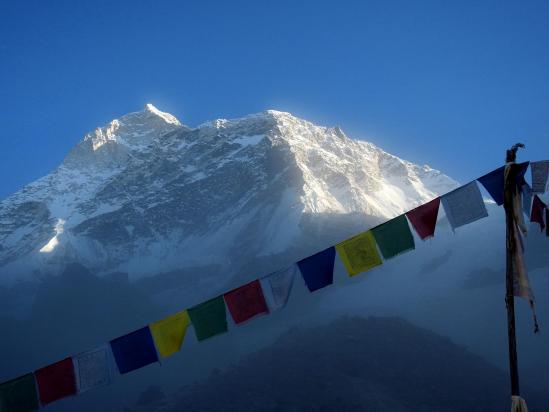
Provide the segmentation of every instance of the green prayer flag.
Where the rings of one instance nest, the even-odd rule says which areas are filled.
[[[405,215],[401,215],[377,227],[372,229],[376,241],[384,258],[389,259],[399,254],[415,248],[414,239],[410,229]]]
[[[39,410],[39,405],[34,376],[31,372],[18,378],[6,382],[0,385],[0,411],[13,412],[27,412]]]
[[[227,332],[226,310],[223,295],[200,304],[188,310],[188,313],[194,328],[197,339],[200,341],[207,339],[218,334]]]

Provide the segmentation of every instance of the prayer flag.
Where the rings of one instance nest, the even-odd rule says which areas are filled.
[[[73,360],[76,372],[78,392],[82,393],[94,388],[107,385],[112,382],[112,374],[110,348],[106,345],[100,347],[80,354],[73,357]]]
[[[496,204],[500,206],[503,205],[504,199],[504,175],[505,165],[477,179],[484,187],[489,193],[492,197]]]
[[[434,236],[440,203],[440,197],[439,197],[429,202],[418,207],[406,213],[406,215],[414,228],[423,241],[424,240],[430,237]]]
[[[268,313],[268,309],[259,280],[255,280],[245,285],[224,294],[224,298],[230,313],[235,323],[239,324],[258,315]]]
[[[35,378],[33,374],[30,373],[14,379],[0,384],[0,411],[4,412],[29,412],[38,410],[39,408],[38,396],[36,390]]]
[[[504,199],[504,175],[505,165],[477,179],[484,187],[489,193],[498,206],[503,205]]]
[[[549,160],[544,160],[546,161],[531,162],[532,184],[532,191],[535,193],[544,193],[547,186],[547,182],[549,174]]]
[[[275,272],[261,279],[262,287],[270,312],[280,309],[286,305],[293,285],[295,274],[299,267],[295,264],[294,264],[288,268]]]
[[[123,374],[136,370],[159,360],[157,354],[149,327],[147,326],[118,338],[114,339],[110,343],[114,357],[120,373]]]
[[[534,295],[530,285],[526,269],[524,254],[524,246],[521,234],[522,229],[520,226],[524,223],[517,221],[516,214],[515,212],[513,215],[513,222],[510,235],[513,239],[514,247],[512,250],[511,262],[513,281],[513,295],[515,296],[522,297],[528,300],[532,311],[534,324],[534,333],[538,333],[539,329],[535,308]],[[522,214],[518,217],[522,220]]]
[[[372,229],[372,232],[384,258],[388,259],[415,248],[415,243],[405,215],[401,215],[393,219]]]
[[[298,266],[309,291],[312,292],[325,287],[333,283],[333,274],[335,255],[335,247],[330,247],[312,256],[306,258],[298,262]]]
[[[509,189],[511,197],[510,202],[513,218],[521,233],[526,233],[527,229],[524,222],[523,204],[522,197],[522,191],[521,189],[526,183],[524,179],[524,164],[507,163],[504,169],[504,178],[507,179],[511,175],[515,174],[515,181],[510,183]]]
[[[512,257],[513,277],[513,292],[514,296],[526,298],[533,304],[534,298],[528,279],[524,257],[524,249],[522,237],[519,230],[515,227],[512,234],[515,246]]]
[[[538,223],[542,232],[545,228],[544,217],[544,211],[546,208],[546,206],[537,195],[534,195],[532,206],[530,221]]]
[[[42,368],[35,371],[35,376],[41,404],[45,405],[68,396],[75,395],[77,392],[75,374],[72,358],[67,358],[63,360]]]
[[[488,216],[488,213],[477,184],[474,181],[440,197],[449,222],[453,230],[457,228]]]
[[[527,184],[529,183],[524,183],[524,184],[521,189],[522,193],[522,206],[524,214],[528,217],[530,217],[531,208],[532,200],[532,192],[531,187]]]
[[[182,344],[190,321],[188,312],[185,310],[153,323],[149,325],[156,347],[161,357],[167,357],[180,350]]]
[[[227,325],[225,304],[222,295],[200,304],[188,310],[189,315],[195,331],[198,342],[204,340],[219,334],[225,333],[228,329]]]
[[[529,165],[530,165],[530,161],[525,162],[516,164],[518,169],[516,177],[516,183],[519,188],[521,188],[525,183],[526,185],[525,175]]]
[[[534,296],[528,279],[524,257],[524,248],[521,233],[526,233],[526,228],[524,224],[524,217],[522,211],[523,205],[521,199],[522,193],[522,188],[526,183],[524,179],[524,169],[523,164],[518,165],[511,162],[506,164],[504,172],[505,185],[510,194],[510,198],[505,200],[509,203],[505,206],[511,209],[510,218],[513,222],[508,227],[508,247],[511,251],[511,256],[510,263],[512,272],[513,290],[513,295],[528,299],[532,311],[534,323],[534,334],[539,330],[535,311]],[[515,176],[515,182],[509,180],[511,176]],[[520,175],[516,176],[515,172]],[[510,238],[513,242],[509,242]]]
[[[505,166],[503,166],[477,179],[490,194],[497,205],[501,206],[504,202],[504,184]],[[530,163],[528,162],[524,162],[516,165],[517,169],[516,181],[519,188],[525,183],[524,176]]]
[[[340,243],[336,247],[338,253],[345,266],[349,276],[353,276],[371,269],[382,264],[382,261],[378,251],[374,237],[371,231],[367,231]]]

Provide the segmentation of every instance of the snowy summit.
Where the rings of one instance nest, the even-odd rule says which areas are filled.
[[[349,138],[337,127],[321,127],[287,113],[271,110],[237,119],[218,119],[193,128],[183,125],[173,116],[147,104],[142,111],[127,114],[87,134],[55,170],[0,203],[0,280],[9,282],[39,273],[59,273],[69,262],[83,263],[98,274],[121,272],[137,277],[204,265],[225,265],[231,258],[230,271],[252,264],[251,260],[277,255],[282,260],[293,258],[322,246],[317,233],[325,228],[337,228],[336,235],[344,236],[358,233],[360,226],[392,217],[455,187],[456,181],[427,166],[419,166],[387,153],[369,142]]]

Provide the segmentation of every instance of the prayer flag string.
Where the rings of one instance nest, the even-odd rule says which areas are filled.
[[[197,340],[202,341],[228,331],[226,307],[235,323],[240,324],[256,316],[283,308],[288,303],[295,277],[299,271],[310,293],[332,284],[336,250],[350,277],[372,269],[383,264],[382,255],[385,260],[415,248],[414,239],[408,221],[422,240],[434,236],[440,203],[453,230],[487,216],[488,212],[476,181],[472,181],[367,231],[350,238],[299,261],[288,268],[273,273],[190,308],[174,314],[128,334],[112,340],[110,343],[52,364],[20,377],[0,384],[0,410],[27,412],[65,397],[77,394],[112,382],[113,364],[122,375],[156,362],[179,351],[183,343],[188,326],[192,324]],[[546,227],[549,237],[549,210],[536,193],[543,193],[547,185],[549,166],[549,161],[532,162],[532,188],[523,180],[529,162],[520,164],[517,185],[520,189],[522,198],[520,206],[529,217],[531,222],[537,222],[542,230]],[[503,203],[504,166],[476,179],[482,184],[498,205]]]

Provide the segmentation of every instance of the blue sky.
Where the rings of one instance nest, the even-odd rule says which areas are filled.
[[[538,160],[549,156],[549,2],[540,1],[333,1],[99,1],[2,1],[0,5],[0,199],[52,170],[87,131],[125,113],[141,109],[148,101],[192,126],[217,117],[232,118],[274,107],[324,125],[340,125],[349,136],[370,140],[393,154],[438,168],[461,181],[469,180],[500,165],[506,148],[519,139],[528,146],[520,158]]]

